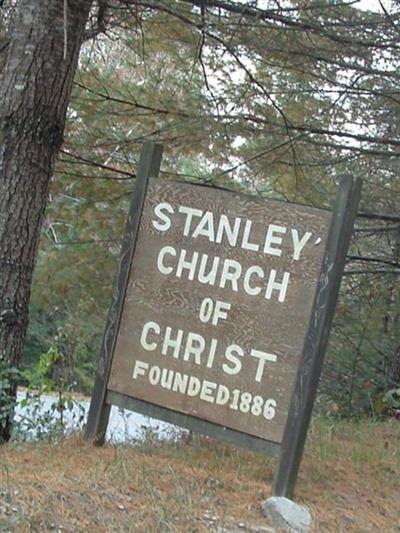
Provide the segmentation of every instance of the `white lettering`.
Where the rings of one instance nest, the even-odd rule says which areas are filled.
[[[202,218],[192,235],[192,238],[196,238],[200,235],[204,236],[208,238],[210,242],[214,242],[215,238],[214,233],[213,212],[208,211],[204,213]]]
[[[251,230],[252,225],[252,221],[250,220],[246,220],[243,236],[242,241],[242,245],[240,246],[244,249],[252,251],[257,251],[259,250],[259,246],[260,245],[249,242],[249,237]]]
[[[241,219],[236,216],[233,228],[230,224],[228,217],[226,215],[222,214],[219,221],[218,228],[215,240],[215,242],[221,244],[224,232],[229,243],[232,247],[236,246],[237,241],[238,237]]]
[[[217,340],[213,338],[211,341],[210,348],[207,361],[207,368],[212,368],[213,366],[215,356],[217,345],[218,344]]]
[[[212,391],[217,387],[216,383],[205,380],[204,380],[202,384],[202,386],[200,394],[200,399],[212,403],[214,403],[214,399],[212,395]]]
[[[165,331],[165,335],[162,347],[162,354],[167,355],[169,347],[173,349],[173,357],[178,359],[183,335],[183,330],[179,329],[178,330],[176,338],[174,340],[171,336],[172,331],[171,327],[167,326]]]
[[[297,230],[295,229],[291,229],[294,250],[293,254],[293,258],[294,260],[298,260],[300,256],[300,254],[302,250],[312,235],[312,233],[310,232],[306,232],[301,239],[302,240],[299,240],[299,236]]]
[[[223,265],[223,269],[221,274],[220,287],[223,288],[225,287],[227,281],[231,281],[233,291],[238,292],[238,280],[240,277],[242,270],[241,264],[234,260],[226,259]]]
[[[161,387],[165,388],[169,390],[171,389],[173,379],[174,375],[174,371],[164,368],[162,370],[160,383]]]
[[[275,248],[271,245],[281,245],[282,241],[282,237],[276,236],[275,233],[281,233],[283,234],[287,232],[287,228],[279,225],[270,224],[267,231],[264,248],[264,253],[276,256],[281,256],[282,249]]]
[[[201,260],[198,273],[198,282],[205,284],[214,285],[218,269],[220,258],[218,257],[214,257],[213,262],[211,269],[207,275],[205,271],[208,260],[208,254],[202,254]]]
[[[186,206],[180,206],[179,208],[179,212],[185,214],[186,216],[183,234],[184,236],[188,236],[190,229],[192,221],[193,216],[200,217],[202,216],[203,212],[202,210],[188,207]]]
[[[199,317],[201,322],[206,323],[210,321],[213,312],[214,304],[213,300],[208,297],[204,299],[203,300],[200,307]]]
[[[151,367],[150,371],[149,372],[149,381],[151,385],[156,385],[158,384],[160,379],[161,371],[160,367],[156,366]]]
[[[225,358],[234,365],[233,367],[229,366],[225,363],[222,366],[223,371],[227,374],[231,375],[235,375],[239,373],[242,367],[242,363],[238,357],[234,355],[235,351],[238,356],[243,357],[244,353],[241,347],[232,343],[226,350],[225,354]]]
[[[138,376],[143,376],[145,375],[145,371],[148,370],[149,364],[145,362],[136,359],[132,377],[133,379],[137,379]]]
[[[213,325],[217,325],[219,320],[222,319],[226,319],[228,315],[227,315],[226,311],[231,309],[231,304],[227,302],[217,300],[215,304],[215,308],[213,316],[212,323]]]
[[[253,296],[257,295],[261,292],[262,288],[260,287],[251,287],[250,282],[252,275],[256,275],[261,278],[265,277],[264,276],[264,272],[262,268],[258,266],[254,265],[254,266],[249,267],[245,274],[243,282],[244,289],[246,293]]]
[[[181,374],[180,372],[176,372],[174,378],[174,382],[172,388],[173,392],[178,392],[181,394],[185,394],[186,392],[189,376],[186,374]]]
[[[176,256],[176,252],[174,248],[170,246],[166,246],[162,248],[161,248],[158,255],[157,262],[157,267],[159,271],[163,274],[168,275],[173,272],[173,267],[166,267],[163,262],[164,257],[167,253],[175,257]]]
[[[157,344],[158,343],[154,342],[149,343],[147,340],[147,336],[149,331],[152,330],[158,335],[159,335],[161,330],[159,325],[154,322],[150,321],[146,323],[145,323],[143,327],[140,341],[143,348],[147,350],[148,351],[153,351],[157,348]]]
[[[229,389],[225,386],[223,385],[219,385],[218,388],[216,397],[215,402],[218,405],[224,405],[228,402],[230,397],[230,393]]]
[[[201,387],[201,381],[197,378],[193,376],[190,376],[187,391],[187,395],[190,396],[195,396],[199,394]]]
[[[284,271],[282,282],[276,282],[276,270],[271,268],[271,270],[265,295],[265,299],[271,299],[272,291],[275,290],[279,290],[279,296],[278,298],[279,302],[284,302],[285,300],[288,285],[290,277],[290,273]]]
[[[188,277],[189,281],[194,279],[195,272],[198,259],[198,252],[193,252],[192,260],[185,261],[187,251],[184,249],[182,249],[180,254],[176,272],[177,277],[182,277],[182,271],[186,268],[189,272]]]
[[[163,210],[170,213],[174,213],[174,209],[171,204],[166,202],[162,202],[155,207],[154,210],[155,215],[162,221],[160,222],[156,220],[152,220],[153,226],[158,230],[164,232],[170,229],[171,225],[171,219]]]
[[[252,349],[250,353],[251,356],[259,359],[256,373],[255,377],[255,381],[260,382],[262,378],[264,370],[265,364],[267,361],[270,362],[276,362],[277,358],[276,354],[272,354],[253,349]]]
[[[187,338],[186,345],[183,357],[183,361],[188,361],[191,356],[194,356],[196,364],[201,365],[201,355],[205,348],[205,342],[204,337],[198,334],[189,331]]]

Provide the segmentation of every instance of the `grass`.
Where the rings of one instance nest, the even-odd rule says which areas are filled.
[[[269,495],[275,464],[273,459],[231,447],[203,437],[196,437],[192,442],[160,443],[151,439],[137,446],[107,445],[98,449],[75,436],[55,444],[41,442],[20,444],[12,443],[0,448],[0,531],[25,532],[181,532],[232,531],[261,531],[268,525],[260,510],[260,503]],[[294,499],[308,505],[314,518],[314,532],[400,532],[400,423],[394,420],[379,422],[364,420],[355,422],[314,417]]]

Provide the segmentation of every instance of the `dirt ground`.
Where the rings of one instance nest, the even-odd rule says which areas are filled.
[[[188,444],[183,438],[174,443],[161,442],[150,436],[142,443],[134,445],[107,445],[101,448],[94,447],[76,435],[58,442],[12,443],[0,448],[0,531],[25,532],[200,532],[212,531],[221,533],[236,532],[267,533],[269,525],[261,513],[260,504],[269,494],[276,464],[274,459],[225,445],[204,437],[196,437]],[[322,418],[313,420],[294,500],[308,506],[313,517],[313,532],[400,532],[400,424],[397,420],[348,422]]]

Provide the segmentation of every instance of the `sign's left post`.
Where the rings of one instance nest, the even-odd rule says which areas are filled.
[[[85,433],[85,439],[90,440],[99,445],[103,444],[105,438],[111,406],[106,402],[107,386],[111,366],[115,343],[117,337],[131,266],[133,259],[149,178],[158,177],[163,149],[162,145],[154,143],[145,143],[142,149],[137,172],[134,192],[128,216],[118,269],[111,303],[107,319],[101,347],[99,359]]]

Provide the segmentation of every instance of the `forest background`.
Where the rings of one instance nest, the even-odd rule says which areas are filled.
[[[114,0],[93,2],[68,107],[64,139],[53,175],[32,287],[30,318],[19,383],[35,387],[58,386],[88,394],[91,389],[139,155],[142,143],[153,139],[165,145],[161,178],[206,183],[261,196],[326,208],[332,205],[340,176],[348,174],[364,178],[363,195],[347,264],[317,403],[324,412],[345,415],[394,413],[400,406],[400,182],[399,178],[400,116],[400,12],[398,2],[376,3],[376,11],[361,9],[359,3],[323,0],[305,1],[125,1]],[[18,2],[5,0],[0,15],[0,64],[4,64],[17,15]]]

